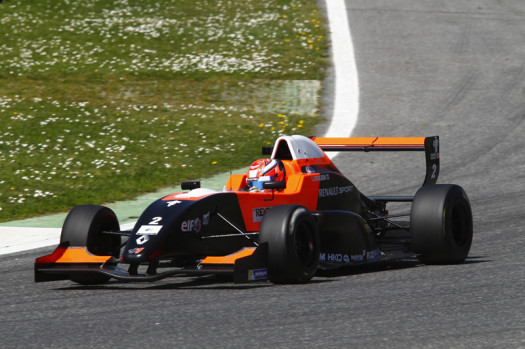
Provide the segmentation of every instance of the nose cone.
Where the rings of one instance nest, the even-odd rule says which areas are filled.
[[[176,196],[169,196],[158,200],[149,205],[139,218],[129,238],[122,254],[123,262],[138,263],[146,262],[161,257],[165,252],[169,251],[175,237],[181,233],[181,223],[188,214],[188,210],[194,205],[194,201],[190,200],[178,200]]]
[[[136,262],[146,262],[148,259],[148,255],[144,252],[145,248],[143,247],[136,247],[134,248],[126,249],[123,253],[122,257],[122,261],[131,263]]]
[[[145,262],[151,259],[156,255],[159,255],[157,251],[163,239],[163,225],[149,224],[147,225],[141,225],[135,228],[133,233],[130,236],[122,256],[123,261],[128,262]]]

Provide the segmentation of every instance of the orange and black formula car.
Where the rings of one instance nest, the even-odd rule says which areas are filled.
[[[153,281],[176,275],[231,274],[236,283],[267,279],[277,283],[309,282],[318,269],[327,269],[350,265],[375,262],[407,256],[417,256],[422,262],[431,264],[460,263],[467,257],[472,239],[473,227],[470,203],[463,189],[456,185],[435,185],[439,172],[439,137],[381,138],[309,138],[301,136],[284,136],[277,139],[274,147],[262,150],[271,158],[256,161],[246,174],[235,174],[230,176],[222,192],[201,188],[199,182],[183,182],[182,188],[185,192],[171,194],[152,203],[143,213],[131,231],[122,231],[113,211],[103,206],[83,205],[73,208],[65,220],[59,245],[53,253],[35,260],[35,278],[37,282],[68,279],[83,284],[103,283],[111,279],[126,281]],[[425,151],[427,178],[414,196],[377,197],[364,195],[334,165],[324,151]],[[387,205],[399,202],[411,204],[409,212],[393,214],[387,210]]]

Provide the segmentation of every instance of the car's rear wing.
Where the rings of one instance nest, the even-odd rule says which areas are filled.
[[[438,178],[439,172],[439,136],[433,136],[431,137],[350,137],[344,138],[314,137],[310,138],[324,151],[363,151],[367,152],[372,151],[424,151],[426,162],[426,176],[423,185],[435,184]]]

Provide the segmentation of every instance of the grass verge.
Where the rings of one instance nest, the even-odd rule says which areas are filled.
[[[80,203],[100,203],[129,198],[143,192],[247,165],[260,156],[260,148],[284,134],[309,134],[319,120],[317,99],[326,62],[326,40],[321,14],[312,0],[225,1],[163,0],[152,2],[125,0],[43,1],[35,2],[11,0],[0,3],[0,77],[0,222],[66,210]]]

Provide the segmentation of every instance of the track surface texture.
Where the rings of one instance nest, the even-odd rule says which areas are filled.
[[[50,252],[49,248],[1,256],[0,348],[55,347],[59,348],[158,347],[199,348],[254,347],[261,348],[348,347],[401,348],[525,348],[525,276],[523,215],[525,211],[525,61],[525,3],[521,0],[441,0],[437,1],[403,0],[355,0],[347,1],[360,85],[360,113],[353,136],[420,136],[441,135],[441,173],[439,183],[455,183],[463,186],[470,198],[474,214],[474,240],[467,263],[450,266],[427,266],[408,260],[391,265],[346,270],[319,276],[306,285],[239,285],[211,278],[171,278],[152,284],[109,284],[99,287],[82,287],[69,282],[33,283],[32,263],[35,257]],[[424,160],[406,154],[352,154],[339,154],[334,160],[365,194],[413,195],[424,176]]]

